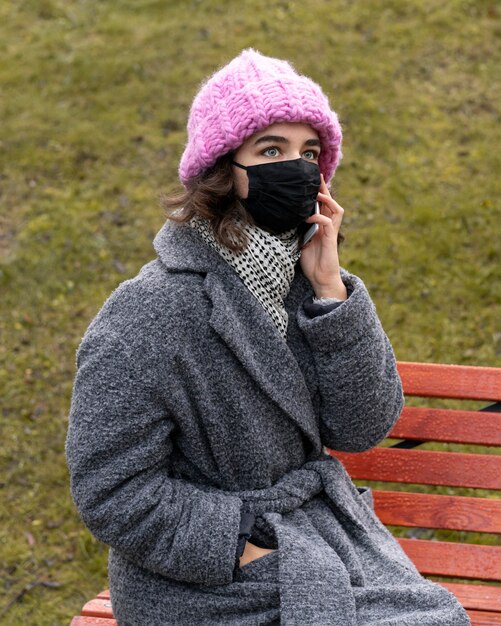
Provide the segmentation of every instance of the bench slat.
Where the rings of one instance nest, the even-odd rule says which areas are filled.
[[[438,441],[492,446],[501,445],[501,413],[428,408],[414,407],[405,407],[401,415],[390,434],[390,437],[426,441]]]
[[[95,617],[77,616],[71,620],[70,626],[118,626],[116,620],[112,619],[108,619]]]
[[[462,605],[467,609],[474,609],[484,611],[496,611],[501,612],[501,587],[497,587],[484,585],[477,585],[440,582],[438,584],[444,587],[456,596]],[[109,620],[113,618],[111,607],[109,590],[104,590],[98,594],[96,598],[85,605],[82,611],[82,616],[89,617],[107,617],[106,626],[113,626]],[[95,620],[84,621],[86,622],[80,622],[80,626],[89,626],[92,624],[98,625]],[[104,607],[96,601],[105,601],[109,604]],[[77,622],[72,621],[71,626],[77,626]],[[94,605],[96,608],[94,613],[91,612]]]
[[[472,610],[466,610],[470,618],[472,626],[501,626],[501,614]],[[70,626],[118,626],[116,621],[113,619],[107,619],[88,617],[76,616],[71,622]]]
[[[497,614],[488,612],[472,610],[466,610],[470,618],[472,626],[501,626],[501,614]],[[71,622],[70,626],[118,626],[116,621],[113,619],[107,619],[88,617],[76,616]]]
[[[352,478],[385,481],[493,489],[501,489],[501,456],[496,456],[484,454],[470,454],[384,448],[376,448],[360,453],[348,453],[326,450],[341,461]]]
[[[501,587],[497,586],[490,586],[484,585],[459,583],[439,582],[438,584],[444,587],[454,594],[465,608],[470,609],[476,609],[486,611],[496,611],[501,612]]]
[[[478,580],[496,581],[501,580],[501,548],[495,546],[424,540],[399,538],[398,541],[408,556],[414,563],[421,573],[428,575],[480,579]]]
[[[459,583],[441,582],[437,582],[456,595],[456,596],[466,608],[477,609],[488,611],[501,611],[501,586]],[[110,596],[109,588],[99,593],[97,598],[109,600]]]
[[[501,368],[423,363],[405,362],[399,361],[397,365],[406,395],[426,397],[433,397],[496,401],[501,401]]]
[[[469,610],[467,610],[467,613],[470,618],[471,622],[471,626],[501,626],[501,614],[499,614],[488,612]]]
[[[471,620],[473,626],[501,626],[501,614],[497,613],[497,614],[486,611],[472,610],[463,604],[467,608],[467,612]],[[72,619],[70,626],[118,626],[116,621],[113,619],[107,619],[98,617],[84,616],[77,616]],[[466,587],[466,585],[455,585],[458,587]],[[478,587],[478,585],[476,586],[470,585],[470,587]]]
[[[452,496],[378,490],[374,490],[373,494],[376,514],[383,523],[400,526],[463,530],[477,532],[501,533],[501,500],[496,500],[474,497]]]
[[[112,607],[110,599],[102,598],[97,597],[93,599],[86,603],[82,609],[81,614],[83,616],[108,618],[109,619],[113,617]]]

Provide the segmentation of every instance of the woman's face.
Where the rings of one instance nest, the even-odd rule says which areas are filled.
[[[301,123],[284,123],[273,124],[249,137],[236,151],[233,160],[242,165],[248,166],[274,162],[291,160],[301,158],[317,164],[320,153],[320,142],[318,134],[309,125]],[[241,198],[246,198],[248,194],[248,179],[246,171],[233,165],[233,174],[237,195]]]

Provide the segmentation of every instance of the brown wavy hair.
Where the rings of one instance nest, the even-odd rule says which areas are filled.
[[[242,224],[254,224],[253,219],[240,202],[235,189],[232,168],[233,153],[228,153],[218,159],[214,165],[198,175],[189,179],[186,185],[186,189],[174,194],[161,194],[160,199],[160,204],[168,213],[168,219],[180,223],[188,222],[195,216],[200,216],[209,220],[217,241],[234,252],[242,252],[247,246],[247,238],[235,218],[239,219]]]
[[[167,212],[167,218],[178,223],[184,223],[190,221],[193,217],[198,216],[205,218],[209,221],[217,241],[234,252],[238,253],[244,251],[248,243],[247,237],[241,228],[241,224],[255,224],[253,218],[246,210],[240,201],[235,190],[232,167],[233,151],[219,158],[214,165],[198,175],[189,179],[186,184],[186,188],[177,193],[160,195],[160,204]],[[338,237],[338,247],[344,240],[344,236],[339,230]]]

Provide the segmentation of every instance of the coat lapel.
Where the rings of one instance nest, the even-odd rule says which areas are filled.
[[[259,302],[245,287],[233,271],[229,268],[239,284],[233,287],[218,274],[208,274],[205,283],[206,292],[214,305],[209,323],[235,355],[264,392],[284,411],[315,445],[319,440],[318,427],[309,393],[301,371],[290,349]]]
[[[170,269],[180,271],[196,271],[206,274],[204,289],[212,304],[212,310],[209,323],[265,393],[275,402],[312,442],[315,449],[320,450],[318,423],[303,375],[294,356],[263,307],[245,286],[232,268],[189,227],[167,223],[155,238],[154,246],[162,261]]]

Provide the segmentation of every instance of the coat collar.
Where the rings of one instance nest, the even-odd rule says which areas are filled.
[[[196,231],[190,227],[167,221],[154,239],[154,247],[162,263],[168,270],[193,272],[205,274],[204,289],[213,304],[209,323],[263,390],[284,411],[312,442],[315,451],[320,450],[318,425],[306,384],[298,363],[269,316],[258,301],[244,285],[238,275],[218,253],[204,242]]]
[[[176,271],[189,271],[203,273],[223,268],[227,264],[218,253],[204,242],[196,230],[185,224],[180,224],[167,220],[154,239],[153,246],[164,266],[168,269]]]

